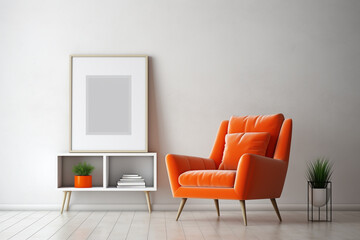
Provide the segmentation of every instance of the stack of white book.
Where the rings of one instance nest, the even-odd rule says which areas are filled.
[[[141,175],[135,174],[124,174],[120,180],[118,181],[117,186],[118,188],[127,187],[145,187],[145,182]]]

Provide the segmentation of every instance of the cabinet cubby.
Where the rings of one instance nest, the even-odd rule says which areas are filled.
[[[92,173],[92,183],[93,187],[98,188],[104,186],[103,181],[103,156],[58,156],[58,179],[57,188],[69,188],[74,187],[74,175],[72,171],[73,166],[85,161],[95,167]]]
[[[155,183],[154,175],[154,171],[149,171],[149,169],[154,169],[154,161],[151,161],[153,156],[130,156],[132,157],[124,156],[107,156],[106,159],[107,172],[105,182],[105,187],[110,188],[115,188],[119,179],[120,179],[123,174],[137,174],[141,175],[144,179],[146,188],[154,188],[154,181]]]

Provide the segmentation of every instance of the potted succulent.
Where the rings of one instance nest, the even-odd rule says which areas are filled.
[[[90,165],[85,162],[81,163],[80,161],[80,163],[74,166],[72,170],[75,175],[74,178],[74,184],[75,188],[91,188],[92,186],[92,176],[90,175],[93,170],[94,170],[94,166]]]
[[[309,163],[307,167],[307,180],[309,181],[311,188],[309,193],[312,200],[313,206],[317,207],[321,207],[325,205],[329,199],[329,195],[326,190],[332,175],[332,163],[326,158],[318,158],[313,162]]]

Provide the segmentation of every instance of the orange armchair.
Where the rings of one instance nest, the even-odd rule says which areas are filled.
[[[204,158],[170,154],[166,155],[166,164],[173,197],[182,198],[176,219],[178,219],[186,202],[187,198],[197,198],[214,199],[215,204],[218,216],[220,216],[218,199],[240,200],[245,226],[247,223],[245,200],[260,199],[270,199],[280,221],[282,221],[275,199],[281,196],[282,191],[287,171],[290,152],[292,129],[292,119],[285,119],[281,113],[275,115],[234,117],[221,123],[214,145],[209,158]],[[259,155],[245,152],[240,158],[234,160],[238,161],[236,169],[228,169],[224,168],[224,156],[227,149],[227,136],[233,134],[240,134],[242,133],[264,133],[269,135],[265,150],[263,155]],[[235,151],[242,151],[235,148]]]

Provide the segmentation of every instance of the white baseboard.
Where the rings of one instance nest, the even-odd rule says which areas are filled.
[[[147,204],[73,204],[69,206],[71,210],[76,210],[83,211],[87,210],[96,211],[147,211]],[[0,210],[6,211],[9,210],[60,210],[60,204],[56,205],[52,204],[41,204],[43,205],[35,204],[0,204]],[[184,211],[197,211],[214,210],[214,204],[189,204],[185,206]],[[333,204],[333,211],[360,211],[360,204]],[[305,211],[307,208],[306,204],[278,204],[281,211]],[[271,204],[254,204],[248,203],[246,207],[248,211],[273,211],[273,208]],[[154,211],[178,211],[178,204],[153,204],[152,206]],[[220,204],[220,209],[223,211],[240,211],[240,204]]]

